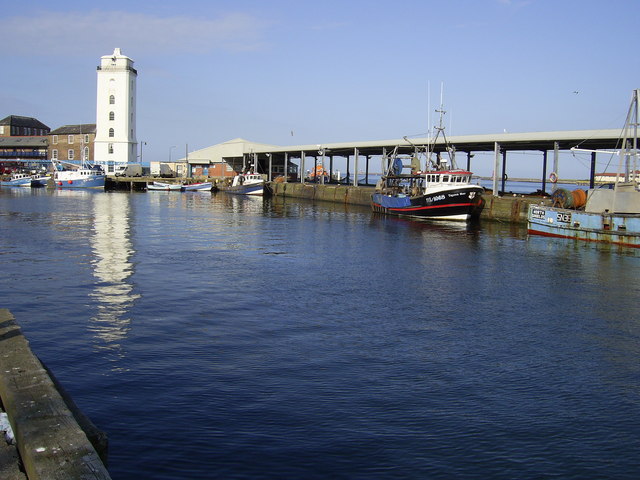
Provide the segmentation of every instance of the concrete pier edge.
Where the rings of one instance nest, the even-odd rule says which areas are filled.
[[[56,386],[56,382],[32,351],[13,315],[6,309],[0,309],[0,398],[11,424],[22,464],[29,480],[106,479],[111,478],[102,460],[76,418],[72,410],[77,408],[74,404],[70,407]],[[106,457],[106,436],[96,435],[104,444]],[[85,417],[80,421],[89,426],[89,421]]]

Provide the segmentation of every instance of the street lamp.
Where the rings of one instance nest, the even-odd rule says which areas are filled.
[[[142,165],[143,157],[143,145],[147,145],[147,142],[140,142],[140,162]]]

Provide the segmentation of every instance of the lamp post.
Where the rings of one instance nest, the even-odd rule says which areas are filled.
[[[140,161],[141,165],[143,161],[143,145],[147,145],[147,142],[140,142]]]

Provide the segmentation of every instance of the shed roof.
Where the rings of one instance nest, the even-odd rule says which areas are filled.
[[[270,152],[281,147],[253,142],[241,138],[237,138],[225,142],[188,153],[188,159],[188,163],[193,164],[199,164],[204,163],[208,164],[225,162],[224,158],[234,158],[241,157],[245,154],[256,152]],[[187,158],[184,157],[178,161],[186,162]]]
[[[511,133],[453,136],[447,137],[448,143],[461,152],[494,151],[496,142],[502,151],[553,150],[556,144],[561,151],[576,147],[588,149],[605,149],[620,148],[621,129],[606,129],[604,130],[590,130]],[[268,154],[282,154],[287,153],[293,158],[299,157],[302,152],[310,156],[319,155],[319,149],[324,148],[327,155],[352,155],[357,147],[359,155],[381,155],[385,150],[390,154],[397,145],[401,153],[412,153],[415,146],[424,146],[429,144],[429,139],[425,138],[405,138],[387,140],[277,146],[252,142],[239,138],[189,153],[188,158],[189,163],[215,163],[235,158],[240,158],[247,153]],[[439,138],[434,147],[435,151],[442,151],[446,149],[445,139]]]

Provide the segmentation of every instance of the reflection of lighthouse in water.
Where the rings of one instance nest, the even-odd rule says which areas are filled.
[[[91,327],[95,338],[101,341],[99,347],[113,350],[119,358],[123,355],[120,343],[130,330],[130,319],[127,315],[130,307],[139,296],[131,293],[133,288],[128,280],[133,272],[133,267],[129,260],[133,252],[129,234],[130,197],[126,194],[112,193],[93,195],[95,216],[94,233],[91,239],[91,244],[94,255],[93,264],[93,271],[96,281],[95,288],[91,295],[97,300],[98,313],[92,320]]]

